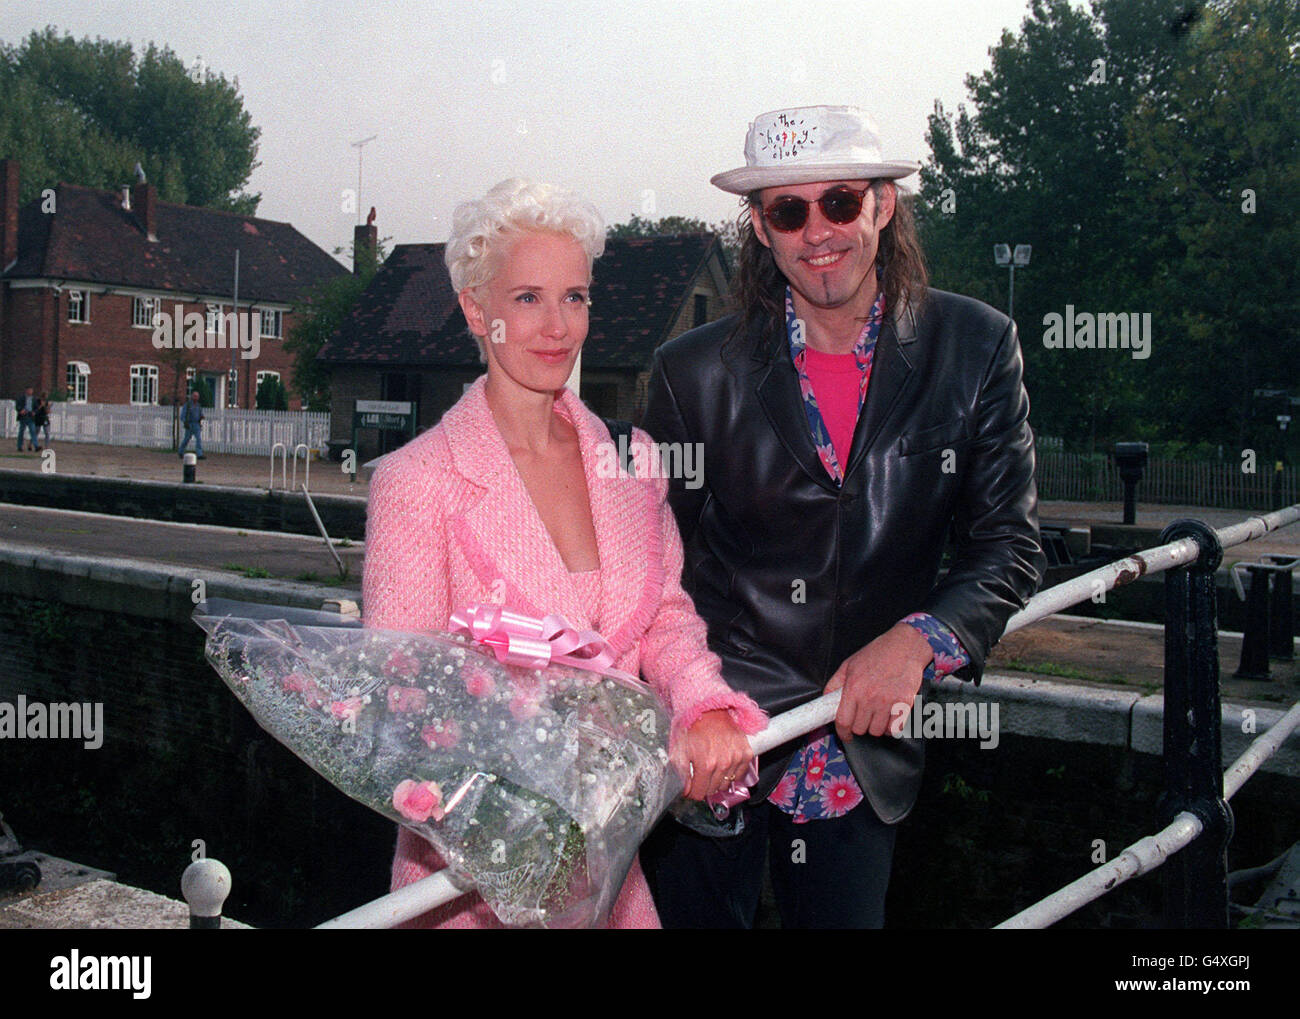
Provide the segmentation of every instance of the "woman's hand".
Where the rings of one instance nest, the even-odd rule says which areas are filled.
[[[726,709],[705,712],[678,741],[673,751],[673,759],[686,785],[685,797],[702,801],[708,796],[726,789],[732,781],[744,774],[753,756],[748,739],[732,720]]]

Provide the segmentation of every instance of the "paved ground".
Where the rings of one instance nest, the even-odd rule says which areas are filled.
[[[56,443],[52,448],[56,456],[56,470],[60,473],[167,481],[182,480],[181,462],[174,452],[80,443]],[[271,474],[269,457],[213,453],[197,464],[198,483],[252,487],[267,487]],[[1217,527],[1238,523],[1252,514],[1248,511],[1211,509],[1199,507],[1138,504],[1136,518],[1138,526],[1157,528],[1182,517],[1194,517]],[[1061,524],[1105,523],[1118,525],[1122,520],[1122,504],[1046,501],[1041,504],[1041,515],[1045,521]],[[366,496],[369,471],[361,470],[355,483],[334,462],[318,461],[311,465],[310,491]],[[0,469],[42,470],[42,455],[34,452],[17,453],[6,444],[0,447]],[[1300,526],[1294,526],[1259,540],[1300,554]],[[275,474],[277,486],[282,469],[278,459]],[[304,467],[298,461],[300,479]]]
[[[338,585],[338,572],[321,539],[197,525],[144,521],[68,511],[42,510],[0,504],[0,544],[141,559],[172,565]],[[994,652],[990,664],[996,671],[1054,676],[1074,681],[1158,689],[1162,681],[1162,632],[1157,628],[1057,617],[1008,636]],[[174,453],[131,448],[68,443],[55,445],[56,469],[62,473],[179,481],[181,467]],[[1300,685],[1294,665],[1273,664],[1274,679],[1267,683],[1250,683],[1230,678],[1239,661],[1240,639],[1225,636],[1220,644],[1225,696],[1289,702],[1300,696]],[[269,460],[259,457],[212,454],[199,464],[200,483],[264,487],[268,482]],[[1249,517],[1245,511],[1169,506],[1139,505],[1136,523],[1154,528],[1183,517],[1195,517],[1219,528]],[[1057,523],[1120,523],[1123,509],[1117,504],[1049,502],[1042,504],[1042,519]],[[1228,551],[1226,561],[1253,559],[1264,552],[1300,554],[1299,523]],[[366,496],[365,471],[353,485],[337,464],[317,462],[311,471],[311,491]],[[365,546],[357,544],[335,546],[349,570],[342,587],[359,590]],[[41,469],[41,458],[35,453],[16,454],[6,448],[0,452],[0,468]]]
[[[174,451],[75,443],[56,443],[51,448],[55,455],[55,470],[60,473],[164,481],[182,482],[182,462]],[[210,453],[197,464],[196,479],[201,484],[253,487],[268,487],[271,474],[269,457]],[[336,462],[318,461],[310,465],[310,491],[366,497],[368,471],[360,471],[354,485]],[[42,454],[25,451],[19,454],[12,445],[0,444],[0,469],[23,469],[38,471],[42,470]],[[283,460],[277,457],[275,480],[279,486]],[[303,461],[298,460],[298,480],[302,480],[304,470]],[[285,476],[292,482],[292,467]]]
[[[78,511],[23,507],[0,503],[0,547],[48,549],[71,553],[133,559],[173,566],[225,571],[250,576],[333,584],[339,583],[339,570],[320,537],[110,516]],[[360,590],[364,543],[335,541],[335,549],[349,573],[343,587]]]

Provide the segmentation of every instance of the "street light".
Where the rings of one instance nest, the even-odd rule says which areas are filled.
[[[1027,267],[1030,262],[1032,246],[1027,244],[1016,244],[1013,252],[1011,246],[1006,244],[994,244],[994,251],[995,263],[999,266],[1008,266],[1010,275],[1009,298],[1009,317],[1014,319],[1014,275],[1016,267]]]

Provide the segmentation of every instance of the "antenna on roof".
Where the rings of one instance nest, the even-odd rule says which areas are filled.
[[[147,181],[145,172],[142,167],[141,162],[136,162],[134,170],[137,184],[145,184]]]
[[[351,146],[358,148],[358,182],[356,208],[357,208],[357,219],[358,225],[361,221],[361,215],[362,167],[363,146],[369,142],[376,139],[378,135],[373,135],[355,142],[350,143]]]

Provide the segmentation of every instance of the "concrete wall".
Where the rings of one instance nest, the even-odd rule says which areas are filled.
[[[232,869],[235,887],[226,914],[257,925],[301,925],[320,921],[385,891],[394,830],[389,823],[348,800],[258,729],[201,656],[202,632],[190,622],[192,569],[181,573],[132,563],[73,556],[39,556],[0,549],[0,700],[99,701],[104,704],[105,745],[93,751],[67,741],[10,740],[0,745],[0,789],[7,818],[31,846],[113,871],[126,883],[171,894],[197,839]],[[939,703],[965,699],[999,706],[999,745],[982,749],[975,739],[932,739],[922,800],[901,829],[890,897],[890,926],[990,926],[1090,869],[1100,839],[1108,860],[1137,838],[1159,829],[1158,697],[988,676],[978,689],[945,679],[933,694]],[[1300,738],[1295,737],[1232,802],[1239,821],[1229,856],[1233,868],[1264,863],[1300,837],[1295,795],[1300,791]],[[1128,884],[1066,925],[1123,927],[1150,924],[1158,916],[1159,876]],[[207,574],[208,596],[315,607],[348,591],[246,579]],[[1225,764],[1243,744],[1239,708],[1225,708]],[[1279,712],[1261,709],[1257,719],[1261,732]]]
[[[319,534],[302,494],[259,489],[97,477],[0,469],[0,502],[68,509],[145,519],[211,524],[254,530],[266,530],[315,535]],[[332,539],[364,540],[366,498],[362,497],[313,493],[312,500]]]

